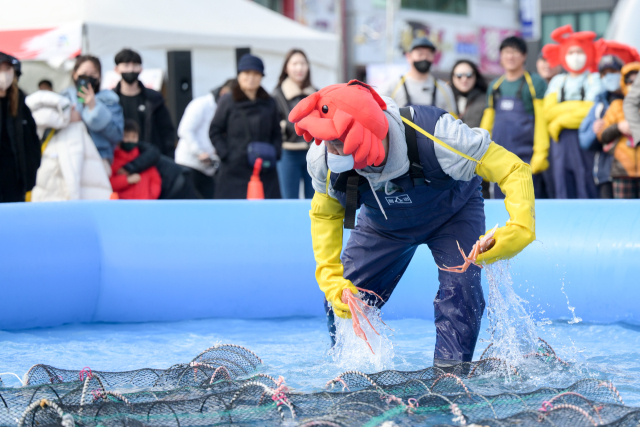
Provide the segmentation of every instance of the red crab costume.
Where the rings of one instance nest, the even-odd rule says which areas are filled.
[[[567,64],[565,58],[569,49],[574,46],[580,47],[588,57],[583,69],[570,71],[577,73],[582,73],[588,70],[592,72],[597,71],[596,51],[594,41],[596,37],[596,33],[589,31],[574,32],[571,25],[565,25],[554,30],[551,34],[551,38],[559,44],[548,44],[543,47],[542,52],[544,57],[552,68],[560,64],[567,70],[571,69]]]
[[[304,137],[308,143],[315,138],[315,142],[318,146],[323,140],[330,141],[337,139],[344,143],[344,154],[353,154],[356,169],[361,169],[368,165],[380,165],[386,156],[382,142],[388,132],[388,121],[383,111],[387,108],[386,104],[372,87],[356,80],[352,80],[348,83],[328,86],[304,99],[290,112],[289,120],[294,123],[297,134]]]

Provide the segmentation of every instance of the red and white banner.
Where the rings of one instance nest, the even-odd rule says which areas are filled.
[[[0,51],[16,57],[21,60],[36,60],[47,61],[51,63],[62,63],[65,59],[73,58],[81,53],[82,43],[82,24],[79,23],[75,24],[67,24],[52,28],[13,30],[6,30],[0,31]]]

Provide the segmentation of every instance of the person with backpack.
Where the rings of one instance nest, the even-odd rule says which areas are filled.
[[[305,98],[291,112],[288,119],[295,123],[296,131],[308,141],[315,139],[308,152],[307,161],[315,192],[310,211],[313,249],[316,262],[316,279],[325,296],[325,303],[331,335],[336,315],[343,318],[352,317],[349,307],[342,299],[343,290],[358,294],[358,287],[376,293],[382,299],[376,299],[375,306],[382,307],[400,280],[420,244],[428,245],[440,270],[438,276],[440,284],[434,303],[436,334],[434,365],[445,370],[472,360],[485,304],[480,279],[480,269],[471,263],[488,264],[515,256],[535,239],[535,206],[531,167],[516,156],[491,140],[487,131],[479,128],[472,129],[443,110],[432,106],[411,106],[400,109],[391,98],[379,96],[371,86],[352,79],[349,83],[329,86]],[[499,183],[511,219],[493,234],[494,243],[462,268],[450,268],[466,262],[460,252],[469,253],[485,230],[484,200],[479,189],[482,178]],[[343,251],[343,227],[353,229]],[[359,208],[357,225],[354,219]]]

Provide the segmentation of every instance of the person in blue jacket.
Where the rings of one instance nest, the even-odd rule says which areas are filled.
[[[593,178],[598,190],[600,199],[613,199],[613,192],[611,170],[613,159],[613,154],[603,152],[602,146],[597,139],[597,134],[601,131],[604,124],[603,118],[611,102],[616,99],[623,99],[620,82],[620,73],[624,64],[620,58],[612,55],[604,55],[598,65],[601,81],[605,91],[597,95],[593,106],[579,127],[579,142],[582,150],[595,151]]]
[[[121,106],[117,94],[111,90],[100,90],[101,76],[101,64],[98,58],[90,55],[82,55],[77,58],[73,70],[73,76],[74,86],[66,89],[62,94],[71,100],[73,108],[71,115],[71,121],[83,121],[103,161],[107,175],[111,177],[111,163],[113,162],[114,150],[123,137],[124,120]]]
[[[468,254],[485,230],[484,202],[480,190],[481,179],[499,183],[511,219],[493,235],[495,244],[477,257],[476,262],[486,264],[513,257],[535,239],[535,209],[531,167],[516,156],[491,140],[487,131],[469,127],[442,109],[432,106],[411,106],[400,109],[391,98],[379,96],[370,86],[355,80],[348,83],[329,86],[303,99],[290,113],[289,120],[295,123],[296,132],[307,140],[316,139],[306,157],[315,192],[311,205],[311,227],[317,282],[324,293],[330,333],[333,327],[334,316],[351,317],[349,307],[342,299],[343,292],[359,293],[357,287],[371,291],[382,297],[375,303],[379,308],[388,300],[409,264],[418,246],[427,244],[439,269],[439,288],[434,301],[436,332],[434,366],[447,368],[472,360],[485,303],[480,282],[480,269],[473,265],[464,271],[455,272],[447,268],[464,263],[456,242]],[[346,249],[342,250],[343,226],[353,228]]]

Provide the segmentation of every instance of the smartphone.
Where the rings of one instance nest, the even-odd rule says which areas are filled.
[[[77,83],[77,87],[78,93],[82,87],[87,88],[89,84],[89,83],[88,79],[83,78],[79,78]],[[80,103],[84,103],[85,99],[79,96],[78,97],[78,102]]]

